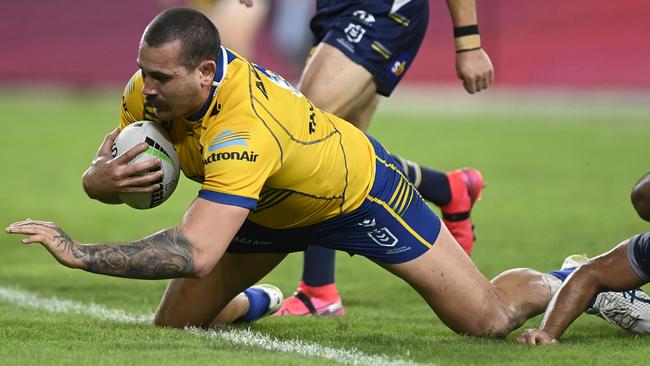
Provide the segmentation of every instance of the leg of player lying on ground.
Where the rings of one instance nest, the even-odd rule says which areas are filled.
[[[601,317],[613,324],[638,333],[650,333],[650,297],[637,287],[647,283],[650,278],[650,232],[625,241],[610,251],[594,258],[578,267],[555,272],[560,276],[569,276],[559,291],[553,298],[538,329],[530,329],[518,337],[517,343],[535,345],[555,344],[571,323],[584,311]],[[625,292],[600,292],[602,291],[627,291]]]
[[[570,268],[554,272],[554,275],[561,279],[569,278],[552,300],[538,329],[529,329],[516,340],[519,344],[555,344],[569,325],[586,309],[590,313],[597,315],[618,326],[639,333],[650,333],[650,297],[637,287],[647,283],[650,279],[650,232],[625,241],[608,252],[594,258],[578,268],[567,264],[571,257],[567,258],[565,265]],[[635,209],[642,219],[650,222],[650,173],[646,173],[633,187],[630,198]],[[600,292],[607,291],[628,291],[626,292]],[[583,257],[581,263],[587,260]]]

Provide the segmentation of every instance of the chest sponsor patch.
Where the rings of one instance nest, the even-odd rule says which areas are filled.
[[[235,132],[232,130],[225,130],[220,133],[211,143],[208,148],[208,152],[212,152],[226,147],[235,146],[240,146],[247,147],[249,146],[247,141],[250,139],[250,133],[245,131],[243,132]]]

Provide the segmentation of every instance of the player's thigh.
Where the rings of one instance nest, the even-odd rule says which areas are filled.
[[[475,265],[443,225],[437,238],[432,248],[420,256],[408,262],[396,264],[377,263],[388,270],[406,281],[425,299],[432,309],[444,323],[456,332],[477,335],[489,334],[493,328],[501,329],[507,322],[496,294],[494,286],[479,272]]]
[[[247,58],[252,58],[254,53],[253,44],[270,10],[270,1],[266,0],[257,0],[254,6],[249,8],[241,4],[237,1],[227,0],[220,0],[215,2],[211,8],[206,9],[206,13],[219,29],[221,43],[225,46],[232,49]]]
[[[189,278],[172,279],[168,285],[155,316],[154,324],[162,326],[181,327],[189,326],[208,327],[222,309],[238,294],[258,281],[273,269],[287,254],[284,253],[242,254],[226,252],[207,277],[197,279]]]
[[[367,114],[370,107],[373,112],[379,99],[376,93],[376,86],[371,73],[362,66],[354,62],[338,49],[326,43],[320,43],[315,50],[303,72],[299,86],[301,92],[319,108],[356,124],[359,117]]]

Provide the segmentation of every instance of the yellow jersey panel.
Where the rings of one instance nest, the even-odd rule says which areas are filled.
[[[120,128],[139,120],[146,119],[160,123],[168,130],[179,157],[181,168],[186,176],[202,184],[199,197],[217,202],[251,208],[249,220],[263,226],[279,229],[312,225],[351,211],[360,206],[370,190],[374,178],[375,160],[374,149],[365,134],[349,123],[318,109],[294,87],[276,74],[249,62],[223,47],[218,57],[215,85],[198,119],[191,117],[177,119],[170,122],[160,121],[142,94],[143,78],[138,71],[124,90]]]

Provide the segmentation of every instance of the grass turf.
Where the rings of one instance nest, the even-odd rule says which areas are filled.
[[[416,161],[445,170],[468,165],[482,169],[489,186],[473,212],[479,238],[473,258],[488,278],[511,267],[531,267],[543,270],[555,270],[567,255],[584,252],[592,256],[647,228],[647,224],[637,218],[628,200],[631,185],[647,170],[647,138],[650,134],[647,109],[637,105],[616,106],[586,103],[575,105],[563,102],[525,105],[504,100],[490,104],[457,108],[435,105],[380,110],[370,130],[389,150]],[[118,91],[110,95],[24,93],[0,95],[0,113],[4,118],[0,144],[0,165],[4,170],[0,192],[0,223],[6,224],[29,217],[57,221],[74,239],[84,242],[131,240],[178,223],[183,212],[199,187],[185,178],[171,199],[155,210],[137,211],[125,206],[108,206],[85,198],[79,180],[101,140],[116,124],[119,102]],[[644,363],[648,339],[620,331],[593,317],[582,316],[568,331],[561,347],[527,348],[511,344],[519,329],[504,342],[459,337],[446,328],[408,286],[363,258],[338,255],[337,277],[348,315],[340,319],[267,318],[251,325],[253,329],[281,339],[296,339],[336,348],[356,348],[369,354],[383,354],[419,363],[446,365],[492,364],[507,365]],[[328,364],[328,360],[275,352],[143,325],[126,325],[79,316],[23,309],[0,301],[0,364],[198,364],[209,363]],[[40,245],[21,246],[18,237],[0,235],[0,287],[18,287],[38,294],[100,304],[137,313],[154,311],[166,282],[117,279],[70,270],[58,265]],[[264,280],[292,292],[300,274],[301,254],[292,254]],[[526,326],[535,326],[540,319],[533,319]]]

